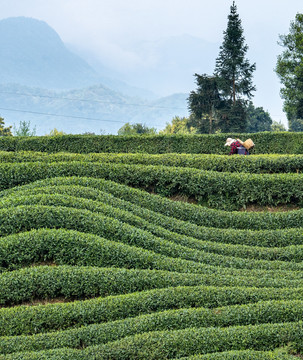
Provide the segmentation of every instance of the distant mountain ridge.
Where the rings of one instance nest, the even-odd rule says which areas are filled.
[[[0,47],[1,51],[0,64],[0,83],[17,83],[28,86],[37,86],[42,88],[63,89],[83,87],[100,82],[101,79],[97,72],[78,56],[74,54],[67,49],[57,33],[48,25],[43,21],[23,17],[7,18],[0,21]]]
[[[158,98],[152,92],[141,90],[122,81],[105,76],[107,71],[105,67],[102,75],[80,57],[68,49],[54,30],[43,21],[22,17],[4,19],[0,21],[0,116],[4,117],[6,124],[18,126],[19,122],[23,120],[30,121],[32,126],[36,126],[38,136],[47,133],[55,127],[67,133],[81,133],[90,132],[115,134],[120,127],[127,122],[133,123],[138,122],[160,129],[176,115],[183,116],[187,114],[186,94],[175,94],[162,98]]]
[[[166,123],[171,121],[174,116],[187,116],[187,94],[176,94],[156,100],[149,101],[127,96],[100,85],[92,86],[85,88],[62,91],[57,91],[23,86],[15,84],[2,84],[0,91],[0,116],[4,117],[6,125],[14,125],[18,127],[20,121],[30,121],[31,127],[36,127],[37,135],[45,135],[55,128],[66,133],[81,134],[89,132],[108,134],[115,134],[126,122],[133,123],[142,123],[160,130],[164,128]]]

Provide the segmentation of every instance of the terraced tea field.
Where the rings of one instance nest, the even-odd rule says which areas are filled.
[[[298,359],[303,352],[303,155],[275,155],[235,156],[170,154],[156,155],[132,154],[87,154],[16,152],[0,152],[0,360],[51,359],[247,359]],[[266,207],[283,206],[284,211],[247,212],[242,210],[251,204]],[[171,201],[180,194],[190,202]]]

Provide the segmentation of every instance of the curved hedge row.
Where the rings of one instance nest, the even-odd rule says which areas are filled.
[[[97,204],[93,201],[86,201],[78,199],[72,200],[65,197],[61,198],[65,205],[79,207],[85,207],[103,212],[107,216],[116,218],[133,225],[139,224],[141,229],[146,230],[159,237],[190,247],[204,250],[203,245],[200,240],[207,240],[213,242],[213,249],[218,243],[235,244],[250,244],[256,246],[269,246],[273,247],[291,245],[302,245],[302,229],[270,230],[257,231],[249,230],[238,230],[235,238],[233,229],[218,229],[202,227],[193,224],[162,216],[148,211],[144,211],[142,208],[131,205],[128,211],[113,208],[104,204]],[[22,194],[20,197],[7,198],[1,201],[1,206],[6,208],[13,204],[29,204],[35,197],[22,198]],[[45,197],[47,203],[49,198],[37,194],[37,202],[39,199],[43,202]],[[173,234],[169,231],[165,231],[164,228],[178,232],[181,236]],[[2,227],[3,235],[10,233],[10,229],[6,230]],[[195,240],[181,235],[186,235],[191,237],[195,236]],[[131,211],[139,216],[131,214]],[[46,194],[48,189],[45,189]],[[3,210],[5,215],[5,208]],[[15,232],[19,230],[12,230]]]
[[[104,163],[104,164],[81,162],[39,163],[0,164],[0,190],[14,186],[21,185],[40,179],[61,176],[85,176],[102,178],[137,187],[154,189],[154,191],[166,196],[177,194],[182,194],[192,197],[201,202],[205,202],[210,206],[226,209],[238,209],[250,203],[256,203],[262,205],[273,205],[293,203],[303,204],[303,174],[234,174],[205,171],[189,168],[180,168],[157,166],[129,165]]]
[[[37,300],[46,300],[55,298],[72,300],[131,293],[137,291],[144,291],[152,289],[159,289],[167,287],[188,286],[199,286],[205,282],[205,276],[197,274],[187,274],[174,272],[150,270],[140,270],[120,268],[104,268],[98,267],[71,265],[47,266],[43,265],[9,272],[5,272],[0,275],[1,290],[0,300],[0,304],[5,306]],[[203,286],[199,289],[203,290]]]
[[[192,360],[206,359],[215,360],[258,360],[293,360],[297,359],[297,358],[286,353],[278,351],[265,351],[243,350],[233,351],[210,353],[203,355],[192,356],[181,359],[183,360],[187,359]],[[71,360],[69,359],[78,360],[87,360],[89,355],[88,351],[77,350],[73,349],[69,349],[63,348],[64,349],[24,353],[20,353],[11,355],[3,356],[0,355],[0,360]],[[96,353],[92,359],[96,360],[100,359]]]
[[[303,311],[303,302],[298,301],[270,301],[259,303],[240,305],[233,305],[212,309],[208,309],[199,307],[195,308],[185,308],[152,313],[148,314],[116,321],[79,327],[58,332],[54,332],[39,334],[28,336],[14,336],[0,338],[0,353],[4,354],[25,351],[38,351],[42,350],[66,347],[71,348],[83,348],[94,345],[112,342],[126,337],[153,331],[174,330],[185,329],[191,327],[219,327],[253,325],[266,323],[295,322],[302,319]]]
[[[266,359],[275,360],[295,360],[295,357],[284,353],[273,352],[267,351],[257,351],[249,350],[245,351],[234,351],[215,353],[197,356],[198,357],[187,357],[182,360],[187,359],[194,360],[198,359],[223,360],[231,360],[229,359],[238,360],[268,360]],[[23,353],[16,355],[19,357],[13,357],[9,355],[8,356],[0,357],[1,360],[56,360],[87,360],[87,353],[82,351],[69,349],[61,349],[63,350],[46,351],[48,352]],[[98,360],[99,358],[96,354],[93,359]]]
[[[294,154],[303,154],[303,145],[302,138],[303,134],[298,132],[262,132],[264,133],[245,134],[235,133],[231,134],[197,135],[168,135],[126,136],[100,135],[102,136],[65,135],[61,136],[21,137],[0,137],[0,149],[6,151],[38,151],[51,153],[55,152],[90,153],[139,153],[160,154],[164,153],[221,154],[228,154],[228,149],[224,146],[227,137],[244,139],[251,138],[255,142],[254,154],[267,153]]]
[[[205,355],[195,355],[187,357],[179,358],[179,360],[206,360],[204,359],[211,360],[265,360],[269,359],[274,360],[295,360],[295,357],[286,353],[286,352],[282,350],[274,351],[275,352],[266,351],[242,350],[236,351],[231,351],[216,353],[209,353]]]
[[[82,161],[95,162],[104,162],[128,164],[157,165],[179,167],[189,167],[203,170],[207,170],[223,172],[237,172],[260,173],[301,173],[303,169],[303,155],[257,155],[248,157],[238,156],[227,157],[222,155],[190,154],[162,154],[154,155],[148,154],[94,153],[85,154],[61,153],[50,154],[39,152],[6,152],[0,151],[0,163],[9,163],[32,162],[41,161],[49,163],[54,162]]]
[[[108,244],[102,254],[101,265],[113,266],[115,262],[133,267],[148,268],[154,268],[166,270],[172,269],[174,271],[202,273],[209,274],[222,273],[243,276],[252,276],[277,277],[281,276],[285,279],[302,279],[302,273],[295,271],[277,270],[280,264],[282,268],[284,263],[276,262],[271,263],[275,270],[263,270],[262,267],[253,270],[233,268],[233,258],[227,260],[223,263],[216,265],[212,265],[208,264],[206,258],[211,263],[210,259],[216,257],[211,254],[208,257],[204,252],[204,263],[202,263],[202,256],[199,258],[199,252],[179,245],[175,245],[170,242],[154,236],[147,232],[109,217],[93,213],[87,210],[78,210],[73,208],[44,206],[39,205],[35,206],[22,206],[14,208],[2,209],[0,212],[0,217],[3,217],[3,221],[0,225],[0,234],[4,235],[11,233],[28,230],[36,228],[58,228],[75,229],[84,232],[98,235],[114,241],[113,245]],[[239,258],[238,261],[239,266],[245,266],[246,260]],[[127,246],[120,247],[116,242],[120,242],[133,247],[131,249]],[[194,259],[192,260],[184,259],[180,258],[180,252],[185,253],[184,257]],[[300,267],[300,264],[292,264],[296,270]],[[133,248],[134,245],[141,248],[137,250]],[[267,261],[256,261],[265,264]]]
[[[2,271],[18,269],[22,266],[28,266],[46,261],[60,265],[97,266],[101,267],[113,263],[112,257],[116,256],[119,260],[116,266],[140,267],[136,273],[114,269],[114,274],[119,273],[121,278],[117,286],[106,283],[110,291],[122,291],[141,290],[164,286],[195,285],[200,284],[216,286],[239,286],[272,287],[280,288],[285,287],[293,288],[302,286],[302,279],[296,279],[296,273],[284,273],[277,274],[278,278],[273,277],[262,271],[262,277],[253,276],[253,273],[247,273],[237,277],[221,267],[220,276],[215,273],[208,274],[202,265],[192,262],[160,256],[147,251],[147,257],[134,257],[135,251],[125,254],[121,250],[129,247],[117,244],[116,249],[109,252],[101,247],[104,243],[103,239],[98,239],[75,232],[61,231],[38,230],[7,237],[1,244],[2,250],[1,259]],[[64,269],[58,268],[46,268],[42,273],[46,272],[45,280],[41,280],[39,289],[35,292],[38,285],[34,285],[32,280],[23,282],[24,272],[11,275],[4,273],[0,277],[7,279],[12,278],[12,283],[17,282],[28,298],[23,298],[23,294],[17,297],[18,289],[11,289],[8,282],[3,288],[3,301],[22,301],[39,296],[45,298],[49,291],[56,291],[57,296],[65,296],[67,290],[63,291],[60,284],[50,284],[50,290],[44,290],[42,283],[46,281],[45,289],[49,286],[47,282],[52,272],[56,272],[55,277],[64,276]],[[96,273],[95,269],[90,270],[86,268],[85,276],[89,278],[89,272]],[[169,269],[165,271],[153,270],[142,270],[142,267],[146,269],[154,268]],[[88,294],[89,290],[81,284],[80,291]],[[98,284],[94,291],[101,291],[103,284]],[[295,276],[288,279],[283,279],[286,274]],[[35,270],[33,270],[34,279],[39,278]],[[135,283],[132,277],[134,273],[137,277]],[[108,269],[110,276],[116,277]],[[159,276],[163,276],[163,280],[159,281]],[[107,269],[101,269],[105,274]],[[93,274],[92,281],[96,281]],[[190,268],[193,272],[189,273]]]
[[[222,255],[255,259],[275,260],[300,262],[303,258],[303,241],[301,229],[296,229],[277,231],[266,231],[238,230],[235,242],[234,231],[229,229],[218,229],[202,227],[170,217],[164,216],[116,198],[109,194],[81,186],[64,186],[54,186],[22,190],[22,196],[15,192],[0,200],[0,209],[18,205],[49,204],[58,204],[71,207],[88,209],[92,211],[100,212],[107,216],[113,217],[134,226],[138,225],[140,229],[148,231],[154,235],[178,244],[195,249]],[[248,239],[255,246],[240,245]],[[259,245],[268,244],[273,248],[263,248]],[[278,245],[285,247],[273,247]],[[97,198],[98,202],[92,201]]]
[[[140,230],[147,230],[153,234],[147,234],[143,244],[142,242],[137,243],[134,236],[129,244],[160,253],[166,256],[210,264],[219,266],[228,267],[254,269],[260,269],[303,270],[303,264],[300,263],[303,256],[303,249],[292,249],[287,248],[288,252],[281,249],[274,251],[275,256],[281,256],[285,259],[291,258],[292,262],[274,261],[249,259],[235,256],[237,254],[229,254],[231,255],[210,253],[204,250],[200,240],[191,239],[170,232],[164,229],[149,223],[141,218],[133,215],[132,213],[117,209],[111,207],[99,202],[65,195],[53,194],[45,194],[31,195],[25,194],[21,198],[7,199],[0,206],[1,207],[15,207],[21,205],[37,205],[60,206],[89,210],[93,212],[102,214],[140,228]],[[255,239],[267,237],[268,239],[277,233],[273,231],[254,232],[250,231],[249,235]],[[294,231],[284,232],[289,238],[289,243],[293,242],[293,237],[295,233],[303,240],[302,231]],[[218,231],[206,229],[206,236],[210,241],[209,233],[216,237]],[[248,232],[246,231],[239,231],[239,236],[247,237]],[[232,240],[234,236],[233,232],[225,230],[225,232]],[[124,248],[124,252],[132,253],[132,249]],[[110,245],[105,242],[102,248],[110,248]],[[228,245],[224,245],[220,248],[231,250]],[[133,251],[134,258],[140,256]],[[145,257],[145,253],[141,253],[141,259]],[[107,231],[102,235],[108,238]],[[121,228],[126,230],[125,226],[121,224]],[[117,235],[112,238],[116,241]],[[153,237],[154,233],[158,238]],[[261,250],[258,255],[262,254]],[[297,263],[293,261],[297,259]]]
[[[107,192],[115,196],[132,204],[130,205],[124,202],[119,204],[125,209],[130,210],[136,209],[136,204],[140,204],[140,209],[145,208],[157,212],[157,213],[199,225],[218,228],[251,229],[256,230],[289,228],[302,227],[303,221],[303,209],[285,212],[270,213],[270,212],[253,213],[239,212],[229,212],[212,209],[187,203],[173,201],[155,194],[150,194],[144,191],[103,179],[99,179],[84,177],[60,177],[36,181],[36,182],[18,187],[5,190],[0,193],[0,197],[6,197],[13,193],[19,194],[26,190],[35,188],[48,186],[75,185],[83,186]]]
[[[251,203],[303,205],[303,179],[300,168],[301,156],[236,157],[193,155],[91,154],[0,154],[0,181],[0,359],[165,359],[197,357],[225,359],[233,358],[289,358],[290,351],[299,355],[303,350],[303,277],[302,273],[303,245],[303,209],[280,213],[259,213],[229,212],[168,200],[162,195],[182,194],[224,209],[237,208]],[[220,171],[237,164],[238,168],[254,173],[230,173]],[[272,171],[271,159],[282,174],[254,174],[258,171]],[[160,192],[162,197],[129,186]],[[160,166],[162,161],[178,167]],[[295,166],[296,170],[288,174],[284,173]],[[200,170],[208,166],[216,171]]]
[[[78,355],[86,356],[89,359],[115,359],[119,360],[140,359],[169,359],[197,354],[206,354],[231,350],[243,350],[244,348],[253,350],[266,351],[273,350],[280,346],[285,346],[290,343],[296,343],[302,350],[302,339],[303,323],[301,321],[292,323],[268,324],[231,327],[225,328],[190,328],[179,330],[150,332],[124,338],[124,339],[100,345],[92,346],[80,351],[76,351],[67,349],[48,350],[36,354],[42,356],[58,356],[67,352],[70,354],[82,353]],[[18,353],[0,357],[0,359],[33,359],[32,353]]]
[[[48,304],[43,306],[20,306],[0,309],[0,336],[5,336],[26,335],[65,329],[72,327],[118,320],[137,316],[140,314],[173,309],[195,307],[207,307],[213,309],[217,307],[230,305],[250,303],[256,302],[261,300],[286,299],[297,300],[302,296],[302,287],[299,289],[275,289],[269,288],[263,289],[239,287],[222,287],[224,288],[212,287],[198,286],[196,287],[181,287],[158,289],[126,295],[110,296],[81,301],[77,301],[65,303]]]

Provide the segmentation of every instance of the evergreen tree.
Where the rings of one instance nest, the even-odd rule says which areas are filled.
[[[217,124],[215,123],[216,117],[216,110],[220,107],[221,101],[218,89],[217,81],[216,77],[212,76],[195,74],[197,86],[197,90],[190,93],[188,100],[188,106],[191,114],[195,116],[190,119],[195,123],[191,123],[194,127],[198,128],[200,133],[206,132],[211,134],[217,130]]]
[[[241,99],[237,99],[234,104],[230,101],[225,101],[223,106],[220,110],[218,114],[218,127],[220,131],[225,133],[230,132],[247,132],[247,107],[245,102]]]
[[[283,46],[285,49],[282,54],[278,56],[277,63],[275,71],[279,77],[281,82],[284,86],[281,90],[281,96],[284,100],[284,110],[287,115],[289,127],[289,130],[294,131],[303,131],[303,14],[297,14],[294,22],[291,22],[289,35],[280,35],[280,40],[279,45]]]
[[[246,131],[246,102],[246,98],[251,99],[253,90],[255,92],[255,87],[252,83],[252,76],[256,67],[255,63],[251,66],[247,58],[245,58],[248,47],[245,43],[241,21],[237,12],[237,7],[233,1],[228,18],[227,28],[224,32],[224,39],[217,59],[214,73],[217,78],[218,85],[221,96],[225,102],[224,110],[220,117],[222,125],[227,118],[229,125],[228,131]]]
[[[252,96],[252,92],[256,90],[252,82],[252,75],[256,67],[256,64],[250,65],[248,59],[244,58],[249,47],[245,43],[245,39],[243,35],[243,30],[235,2],[233,2],[228,19],[227,29],[224,33],[224,38],[223,43],[220,48],[219,56],[216,60],[215,74],[218,78],[219,86],[225,98],[232,100],[233,104],[235,104],[237,98],[240,98],[242,94],[250,99]]]

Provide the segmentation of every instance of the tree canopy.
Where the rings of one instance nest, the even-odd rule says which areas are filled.
[[[140,134],[138,135],[149,134],[156,134],[156,129],[147,127],[145,124],[139,123],[132,124],[128,123],[127,123],[121,127],[118,131],[118,135],[133,135]]]
[[[239,15],[234,1],[230,9],[230,13],[228,16],[228,22],[226,31],[224,31],[224,37],[216,63],[214,74],[216,75],[220,90],[224,98],[232,101],[233,105],[235,105],[237,99],[241,99],[242,96],[250,98],[252,97],[252,92],[255,91],[255,87],[252,83],[252,75],[256,68],[255,64],[250,65],[249,60],[245,58],[248,48],[248,47],[245,43],[241,21]]]
[[[303,14],[298,13],[295,18],[295,20],[291,22],[290,27],[289,34],[285,35],[280,35],[279,45],[284,46],[284,51],[278,56],[275,70],[283,86],[280,92],[281,96],[284,100],[284,111],[286,112],[289,125],[289,130],[296,131],[303,131],[303,53]]]
[[[212,133],[217,130],[217,125],[215,122],[216,111],[220,108],[221,101],[219,93],[218,85],[216,77],[212,76],[195,74],[197,86],[197,90],[190,93],[188,100],[189,108],[190,112],[194,115],[195,120],[193,125],[198,128],[200,128],[200,132],[205,132]]]
[[[281,121],[277,122],[279,121],[273,121],[272,125],[271,126],[271,131],[277,132],[286,131],[286,129],[282,122]]]
[[[255,63],[251,65],[246,57],[248,47],[245,43],[241,21],[237,12],[237,7],[233,1],[228,18],[227,28],[224,32],[224,37],[216,63],[213,76],[195,74],[198,87],[196,91],[191,92],[188,99],[189,108],[191,113],[201,125],[201,132],[213,133],[217,131],[228,132],[242,132],[246,131],[247,125],[247,99],[250,99],[255,88],[252,82],[252,76],[256,67]]]
[[[12,136],[12,134],[11,130],[12,126],[6,127],[5,128],[4,118],[0,117],[0,136]]]
[[[166,123],[166,126],[164,130],[160,131],[160,134],[192,134],[197,133],[197,129],[194,127],[190,125],[190,122],[188,118],[184,117],[180,118],[179,116],[175,116],[172,120],[172,122],[170,123]]]
[[[247,132],[251,133],[258,132],[267,131],[271,131],[271,127],[273,122],[271,118],[269,113],[262,108],[264,107],[255,107],[251,101],[250,100],[247,110]]]

